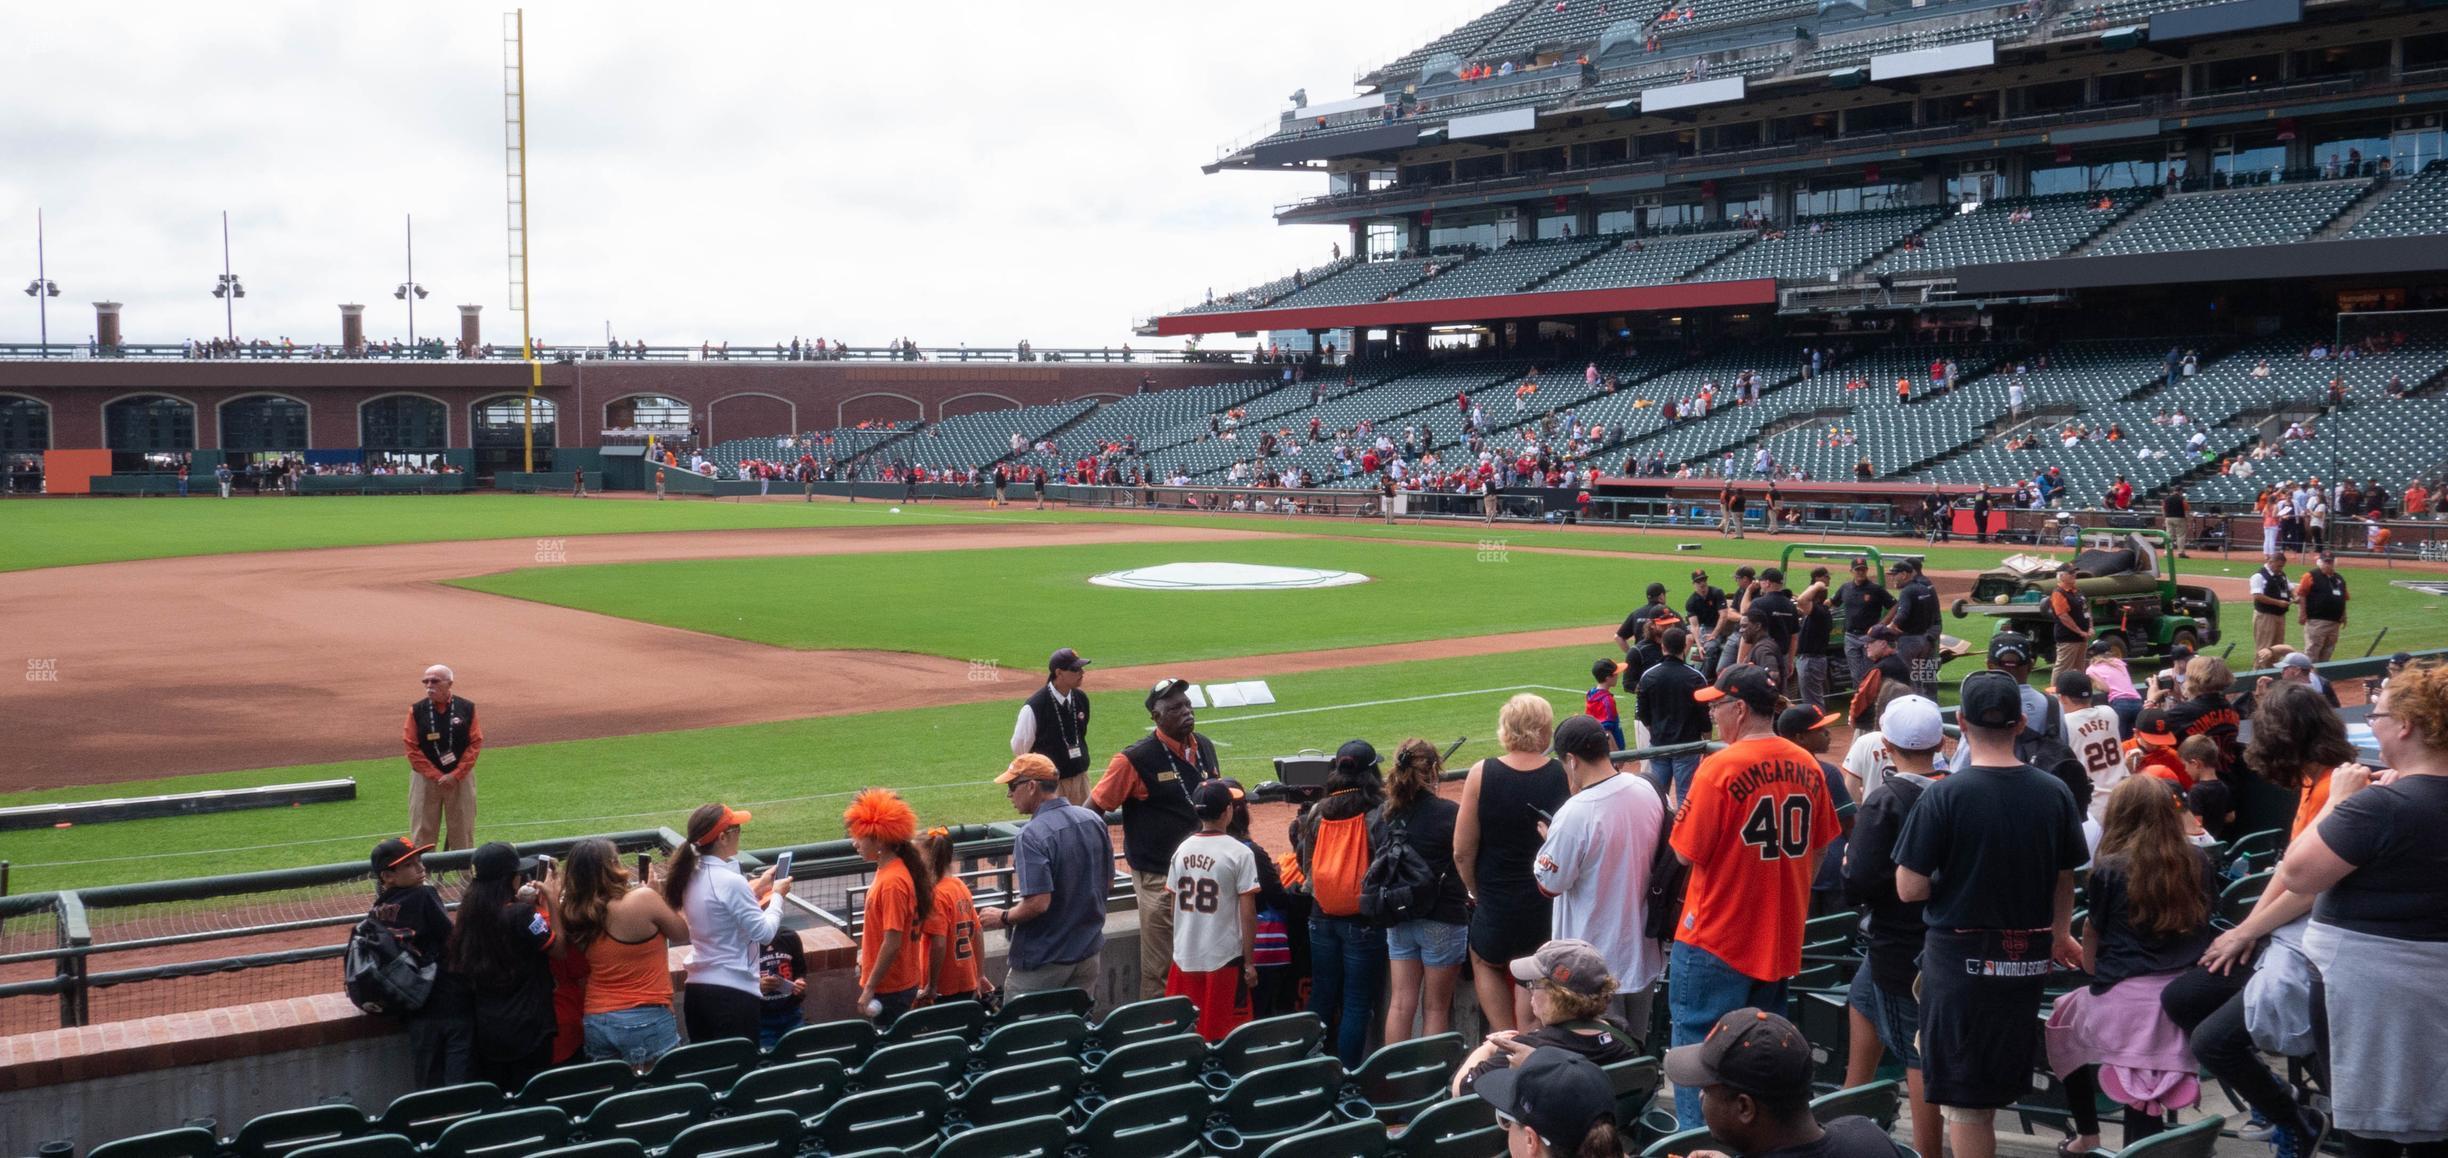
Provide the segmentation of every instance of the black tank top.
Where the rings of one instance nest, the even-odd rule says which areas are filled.
[[[1519,771],[1494,758],[1482,762],[1476,813],[1481,838],[1474,869],[1482,894],[1494,887],[1536,887],[1532,864],[1543,841],[1536,825],[1550,819],[1571,794],[1564,766],[1554,758],[1532,771]]]

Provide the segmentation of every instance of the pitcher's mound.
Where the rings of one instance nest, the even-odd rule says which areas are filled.
[[[1103,573],[1090,577],[1095,585],[1146,590],[1284,590],[1335,587],[1368,582],[1369,576],[1347,571],[1218,562],[1185,562]]]

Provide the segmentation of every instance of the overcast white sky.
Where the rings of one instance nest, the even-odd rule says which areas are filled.
[[[621,340],[757,343],[817,334],[872,346],[905,335],[927,345],[1100,345],[1127,340],[1129,319],[1322,261],[1342,230],[1274,225],[1270,207],[1324,191],[1323,176],[1199,171],[1219,147],[1271,121],[1297,86],[1321,103],[1350,94],[1350,78],[1493,6],[1494,0],[1242,0],[1219,6],[1119,2],[678,4],[547,0],[527,6],[530,253],[537,338],[551,343],[601,342],[607,320]],[[370,338],[404,337],[402,218],[415,215],[419,334],[456,333],[456,303],[482,303],[489,340],[516,341],[506,275],[500,5],[444,1],[386,5],[257,2],[210,5],[132,0],[108,5],[6,5],[0,20],[0,340],[33,341],[36,207],[46,221],[54,341],[85,339],[96,299],[124,301],[128,341],[221,334],[219,212],[229,210],[240,336],[336,341],[339,302],[366,303]]]

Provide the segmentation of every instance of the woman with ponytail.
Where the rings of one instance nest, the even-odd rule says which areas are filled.
[[[696,809],[689,818],[683,845],[673,854],[663,882],[662,896],[688,921],[691,949],[683,995],[683,1014],[689,1040],[698,1042],[737,1037],[758,1039],[764,1001],[758,967],[761,946],[771,941],[781,925],[781,899],[789,893],[790,881],[767,870],[752,883],[744,878],[737,863],[742,827],[752,815],[715,802]]]
[[[875,788],[859,792],[843,815],[847,832],[860,856],[878,865],[867,896],[860,937],[858,1014],[875,1019],[879,1028],[886,1028],[915,1004],[926,975],[926,955],[921,942],[924,926],[935,910],[934,875],[913,843],[918,819],[905,801],[889,789]]]
[[[987,999],[993,990],[980,969],[982,944],[972,892],[954,871],[954,842],[948,829],[934,826],[917,840],[921,855],[934,882],[932,912],[924,922],[928,967],[919,997],[922,1003],[935,1000]]]

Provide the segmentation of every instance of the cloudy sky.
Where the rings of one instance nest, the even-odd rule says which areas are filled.
[[[542,0],[527,7],[530,253],[536,336],[546,342],[600,342],[604,333],[661,344],[821,335],[872,346],[903,335],[928,345],[1099,345],[1127,340],[1129,319],[1324,260],[1340,230],[1275,226],[1271,206],[1323,192],[1323,176],[1198,171],[1224,143],[1254,136],[1301,86],[1320,103],[1350,94],[1349,78],[1488,8],[1494,0],[1239,0],[1228,7],[1109,2],[669,5]],[[9,5],[0,14],[0,283],[0,340],[34,340],[35,303],[16,291],[34,276],[37,206],[46,223],[54,341],[86,338],[95,299],[122,300],[131,342],[219,335],[220,211],[229,212],[239,335],[336,341],[338,302],[366,303],[369,337],[405,337],[403,219],[414,214],[416,278],[432,292],[416,316],[419,333],[455,333],[457,303],[483,304],[488,339],[516,341],[505,261],[501,6],[450,1],[387,5],[251,2],[211,5],[134,0],[110,5]]]

